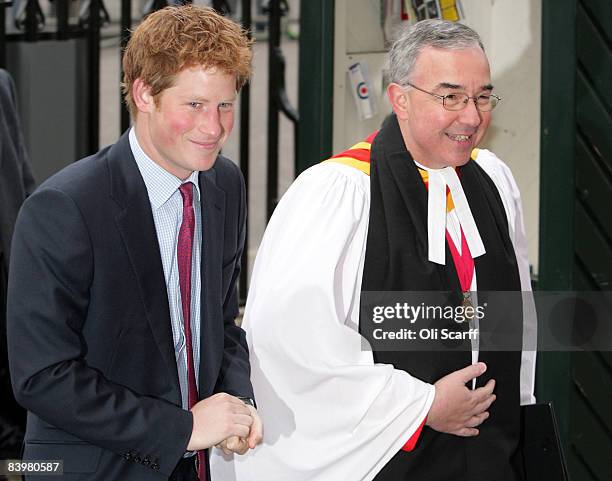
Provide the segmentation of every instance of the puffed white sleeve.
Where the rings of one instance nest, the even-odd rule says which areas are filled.
[[[534,393],[537,344],[537,316],[532,291],[529,266],[527,236],[525,232],[523,210],[520,192],[510,168],[490,151],[481,149],[476,159],[479,164],[491,178],[498,189],[508,218],[510,236],[513,243],[519,271],[521,290],[523,294],[523,347],[521,359],[520,379],[521,405],[536,403]]]
[[[362,348],[362,339],[358,332],[359,298],[369,216],[369,178],[358,170],[338,164],[321,164],[304,172],[287,192],[277,207],[266,231],[256,259],[243,323],[249,344],[253,384],[259,413],[264,425],[264,442],[253,451],[221,467],[219,451],[215,452],[213,465],[223,470],[223,479],[280,481],[371,480],[419,427],[427,415],[434,397],[434,387],[388,365],[374,364],[371,351]]]

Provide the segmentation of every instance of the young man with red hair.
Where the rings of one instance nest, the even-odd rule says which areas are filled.
[[[238,25],[206,8],[182,6],[155,11],[134,32],[124,54],[124,93],[134,124],[115,144],[73,164],[50,178],[27,200],[17,220],[11,262],[8,301],[8,339],[13,387],[18,400],[29,412],[23,460],[63,460],[64,479],[118,481],[209,480],[207,449],[215,445],[241,453],[260,442],[262,427],[253,404],[248,353],[243,331],[233,323],[238,313],[236,282],[245,240],[245,188],[238,167],[218,153],[232,131],[237,93],[250,76],[250,40]]]

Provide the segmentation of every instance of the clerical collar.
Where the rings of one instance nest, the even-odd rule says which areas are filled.
[[[446,191],[448,187],[461,228],[464,233],[470,252],[474,258],[485,254],[485,249],[460,181],[454,168],[450,167],[445,167],[441,169],[432,169],[424,166],[418,162],[414,161],[418,168],[427,172],[428,176],[428,216],[427,220],[428,230],[428,260],[438,264],[445,265],[446,241],[445,237],[447,216],[447,206]]]

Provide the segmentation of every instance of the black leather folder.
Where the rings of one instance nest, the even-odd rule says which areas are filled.
[[[569,481],[566,464],[562,449],[558,427],[551,403],[536,404],[521,406],[522,437],[521,441],[526,481]]]

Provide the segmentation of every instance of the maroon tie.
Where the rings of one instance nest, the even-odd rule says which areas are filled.
[[[193,185],[190,181],[181,185],[179,189],[183,199],[183,218],[179,233],[177,248],[177,256],[179,275],[179,282],[186,344],[188,379],[188,406],[190,410],[198,401],[198,395],[194,365],[190,319],[191,291],[192,251],[195,226],[195,217],[192,203],[193,199]],[[198,463],[198,476],[201,481],[206,481],[205,456],[205,451],[198,451],[197,455]]]

